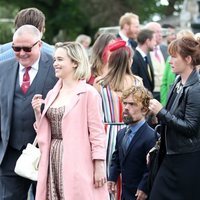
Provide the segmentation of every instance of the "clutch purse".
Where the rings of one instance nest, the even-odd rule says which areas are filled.
[[[37,143],[37,142],[36,138],[33,143],[33,144],[28,143],[26,148],[22,151],[22,153],[18,159],[16,163],[15,168],[14,170],[16,174],[25,178],[35,181],[37,181],[38,173],[38,167],[40,159],[41,153],[39,149],[39,148],[36,147]]]

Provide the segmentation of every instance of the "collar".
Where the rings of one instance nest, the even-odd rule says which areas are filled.
[[[40,57],[39,57],[34,64],[31,65],[31,69],[33,69],[37,71],[38,71],[39,67],[39,63]],[[24,69],[25,67],[20,63],[19,62],[19,67],[20,71],[23,71],[24,73]]]
[[[145,123],[145,120],[141,120],[143,121],[140,121],[135,124],[133,124],[129,125],[130,128],[132,132],[137,132],[140,127]]]
[[[145,56],[147,56],[145,52],[144,54],[144,51],[138,46],[137,45],[136,49],[141,55],[144,59]]]
[[[124,34],[122,31],[119,31],[119,36],[120,34],[121,39],[127,42],[128,42],[129,38],[125,35]]]

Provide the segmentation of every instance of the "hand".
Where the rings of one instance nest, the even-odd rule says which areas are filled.
[[[149,109],[153,114],[157,115],[158,113],[163,107],[161,103],[155,99],[151,99],[149,105]]]
[[[44,102],[43,98],[42,100],[42,95],[41,94],[38,94],[34,95],[34,96],[32,100],[32,106],[34,110],[35,114],[41,114],[41,106]]]
[[[115,194],[117,191],[117,184],[116,183],[112,181],[108,181],[107,183],[108,189],[109,192]]]
[[[101,187],[107,182],[106,178],[105,163],[103,160],[94,160],[94,183],[96,188]]]
[[[146,200],[147,198],[146,192],[145,194],[142,190],[137,190],[137,191],[135,195],[137,197],[136,200]]]

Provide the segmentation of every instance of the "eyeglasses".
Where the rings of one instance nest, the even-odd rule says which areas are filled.
[[[25,52],[31,52],[33,47],[40,41],[35,42],[31,47],[24,47],[12,46],[13,50],[16,52],[20,52],[22,50]]]

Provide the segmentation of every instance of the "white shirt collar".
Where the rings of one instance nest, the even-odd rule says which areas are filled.
[[[143,58],[148,55],[145,54],[147,53],[144,53],[142,49],[138,46],[137,45],[136,49],[141,55]]]
[[[119,31],[119,36],[120,34],[121,39],[127,42],[128,42],[129,38],[127,36],[126,37],[122,31]]]

